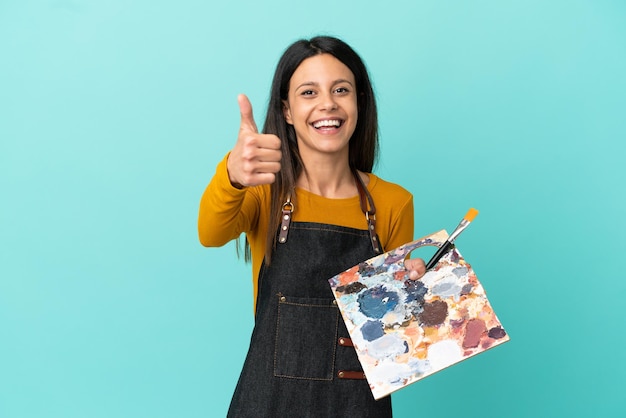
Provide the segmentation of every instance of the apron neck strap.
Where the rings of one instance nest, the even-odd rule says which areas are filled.
[[[281,224],[279,232],[278,241],[281,244],[286,242],[290,224],[291,222],[292,212],[294,211],[295,207],[291,200],[291,194],[288,194],[286,202],[282,205]]]
[[[365,215],[367,221],[370,240],[374,251],[378,254],[382,253],[382,249],[379,242],[375,229],[376,221],[376,209],[373,200],[361,178],[357,171],[352,170],[359,195],[361,209]],[[281,244],[286,242],[293,211],[295,208],[293,203],[292,203],[289,195],[285,203],[283,204],[281,218],[281,224],[279,232],[278,241]]]
[[[355,178],[355,182],[358,190],[360,201],[361,209],[365,215],[368,225],[368,229],[373,249],[379,255],[382,251],[375,229],[376,219],[376,209],[373,200],[356,169],[352,171]]]

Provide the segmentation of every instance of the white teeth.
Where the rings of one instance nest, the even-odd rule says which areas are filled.
[[[330,126],[339,127],[341,123],[339,120],[320,120],[322,121],[318,121],[313,124],[314,128],[327,127],[332,127]]]

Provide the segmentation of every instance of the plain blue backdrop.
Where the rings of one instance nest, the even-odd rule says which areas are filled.
[[[196,237],[197,203],[217,164],[235,142],[239,123],[236,94],[248,93],[260,124],[275,64],[285,47],[298,38],[327,33],[343,38],[364,57],[372,76],[380,107],[382,157],[375,173],[408,189],[415,195],[415,238],[445,228],[451,231],[470,206],[481,213],[456,244],[474,267],[512,341],[408,387],[393,396],[397,417],[618,417],[626,408],[624,394],[624,251],[626,103],[626,3],[620,0],[332,1],[244,1],[0,0],[0,418],[224,417],[244,358],[253,321],[250,266],[237,259],[234,243],[218,249],[202,249]]]

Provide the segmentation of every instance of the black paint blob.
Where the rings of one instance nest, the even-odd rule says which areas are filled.
[[[368,287],[366,285],[362,283],[357,281],[346,285],[337,287],[337,291],[345,294],[349,294],[356,293]]]
[[[490,338],[497,339],[503,338],[506,334],[505,330],[503,328],[499,327],[493,327],[495,328],[491,328],[488,332],[488,335]]]

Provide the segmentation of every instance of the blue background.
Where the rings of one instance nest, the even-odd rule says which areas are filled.
[[[253,321],[250,266],[236,258],[234,242],[220,249],[203,249],[196,239],[197,202],[217,163],[235,143],[239,122],[236,94],[247,93],[261,122],[274,67],[284,48],[294,40],[322,33],[342,37],[362,55],[370,69],[379,101],[383,156],[375,172],[416,195],[416,238],[443,228],[452,230],[470,206],[481,212],[457,244],[477,273],[512,341],[421,381],[394,395],[395,416],[490,417],[620,416],[626,408],[624,393],[624,244],[626,207],[623,188],[626,129],[626,4],[621,0],[333,1],[244,1],[0,0],[0,417],[224,417],[244,357]]]

